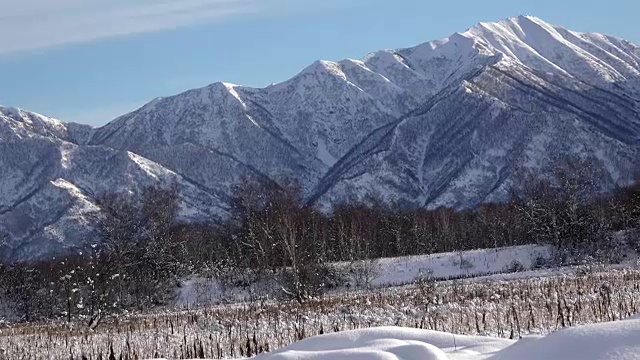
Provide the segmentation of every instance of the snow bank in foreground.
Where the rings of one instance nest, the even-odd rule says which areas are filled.
[[[448,354],[480,355],[497,351],[511,345],[514,341],[484,337],[464,336],[428,330],[393,327],[376,328],[347,331],[319,336],[307,339],[271,353],[258,356],[255,360],[281,360],[324,359],[328,360],[351,359],[432,359],[437,360],[450,358]]]
[[[257,356],[255,360],[339,360],[343,359],[416,360],[464,359],[471,360],[574,360],[621,360],[640,359],[640,319],[634,318],[626,321],[596,324],[564,329],[546,336],[529,337],[516,341],[483,337],[454,335],[447,333],[425,330],[391,327],[356,330],[330,334],[310,338],[273,352]]]

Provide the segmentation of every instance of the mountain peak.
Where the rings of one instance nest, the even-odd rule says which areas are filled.
[[[14,120],[18,120],[23,117],[23,110],[19,108],[10,106],[6,106],[0,105],[0,114],[1,114],[10,118],[13,118]]]
[[[318,60],[313,63],[301,71],[297,76],[310,75],[317,75],[322,73],[340,76],[344,76],[344,73],[342,72],[340,63],[332,61],[326,60]]]
[[[520,22],[526,21],[538,23],[542,23],[549,24],[540,18],[537,17],[532,15],[520,15],[513,17],[508,19],[508,20]]]
[[[482,27],[486,28],[499,29],[503,26],[506,30],[514,25],[519,25],[534,24],[551,28],[556,28],[560,27],[547,22],[542,19],[535,16],[529,15],[519,15],[496,21],[484,22],[480,22],[474,26],[469,29],[472,29]]]
[[[464,36],[471,37],[486,36],[487,33],[491,33],[497,36],[511,40],[515,37],[522,39],[528,36],[534,36],[541,31],[554,32],[558,27],[536,17],[528,15],[521,15],[493,22],[481,22],[461,33],[455,33]]]
[[[236,87],[239,87],[240,85],[229,82],[222,81],[218,81],[210,85],[210,87],[218,89],[226,90],[230,90]]]

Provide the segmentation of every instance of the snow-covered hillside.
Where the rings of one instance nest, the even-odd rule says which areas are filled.
[[[102,146],[80,146],[74,141],[89,134],[90,128],[75,124],[69,124],[37,114],[8,108],[0,107],[0,167],[2,176],[0,180],[0,237],[6,234],[3,244],[9,252],[8,256],[15,259],[28,259],[54,255],[86,245],[88,241],[95,241],[94,222],[95,216],[100,210],[95,201],[100,197],[115,192],[134,192],[154,183],[178,184],[183,197],[182,207],[184,215],[192,215],[191,209],[197,209],[196,214],[213,218],[226,216],[226,209],[219,207],[223,202],[213,194],[201,189],[174,172],[134,153]]]
[[[371,286],[388,286],[411,283],[422,277],[437,279],[465,278],[493,274],[530,270],[541,264],[548,263],[552,256],[552,249],[548,246],[525,245],[505,248],[475,250],[452,253],[443,253],[419,256],[380,259],[375,262],[375,276],[371,282]]]
[[[522,177],[547,173],[554,161],[573,154],[592,164],[599,186],[605,189],[630,182],[640,165],[640,47],[630,42],[603,34],[574,32],[530,16],[520,16],[493,23],[482,23],[450,37],[409,48],[374,52],[359,60],[317,61],[290,79],[261,89],[221,82],[156,100],[97,129],[62,122],[15,109],[3,108],[0,117],[0,157],[32,159],[6,168],[0,179],[0,216],[17,218],[15,211],[35,190],[55,180],[66,162],[53,159],[50,166],[33,159],[64,157],[60,154],[88,154],[69,161],[87,173],[81,180],[69,175],[60,177],[80,190],[89,202],[103,190],[123,189],[123,185],[106,182],[92,167],[111,168],[110,161],[120,159],[116,169],[141,168],[135,159],[144,159],[163,176],[143,170],[147,183],[177,176],[185,188],[185,202],[205,201],[188,206],[192,217],[224,216],[233,184],[248,176],[277,181],[287,178],[299,179],[309,201],[325,207],[340,201],[377,196],[400,203],[431,207],[441,206],[468,207],[484,202],[504,200],[512,188],[518,190]],[[10,252],[16,252],[25,243],[46,238],[45,233],[64,233],[66,227],[39,213],[57,213],[91,225],[80,209],[62,205],[58,195],[39,199],[37,209],[31,208],[34,219],[28,226],[5,220],[0,223],[0,230],[9,234]],[[67,192],[72,200],[82,201],[77,191]],[[122,180],[122,169],[108,175]],[[61,245],[44,239],[45,248]],[[132,185],[140,176],[125,176]]]

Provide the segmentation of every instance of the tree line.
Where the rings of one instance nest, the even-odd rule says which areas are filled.
[[[585,261],[619,261],[625,246],[640,251],[637,232],[640,227],[640,183],[605,193],[599,190],[588,167],[566,164],[546,181],[523,179],[524,191],[514,192],[509,202],[480,205],[473,209],[403,207],[378,201],[339,204],[328,214],[305,202],[300,187],[294,182],[276,184],[247,179],[237,186],[232,203],[232,216],[222,224],[193,224],[180,222],[177,216],[180,201],[177,187],[150,187],[136,196],[110,195],[100,200],[101,212],[96,220],[99,235],[90,245],[73,255],[46,261],[0,265],[0,311],[12,314],[15,319],[25,321],[56,318],[70,321],[79,319],[95,327],[105,315],[146,309],[171,303],[180,280],[189,275],[205,273],[234,282],[243,277],[233,277],[249,271],[273,277],[282,296],[300,301],[322,294],[328,288],[342,284],[343,277],[330,263],[339,262],[355,263],[380,258],[531,244],[549,244],[555,247],[554,265],[567,265]]]

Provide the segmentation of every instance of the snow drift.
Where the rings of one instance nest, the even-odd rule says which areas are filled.
[[[369,359],[392,360],[439,360],[443,359],[538,360],[542,359],[567,360],[621,360],[640,359],[640,319],[580,326],[561,330],[546,336],[536,336],[526,337],[518,341],[474,336],[464,336],[425,330],[391,327],[355,330],[323,335],[307,339],[273,352],[255,357],[256,360],[313,360]]]

